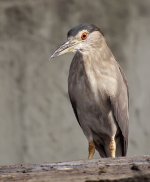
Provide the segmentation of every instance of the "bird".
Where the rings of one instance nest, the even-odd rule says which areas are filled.
[[[90,160],[94,158],[95,151],[99,151],[98,152],[101,158],[105,158],[109,157],[113,158],[127,155],[129,126],[129,96],[128,85],[126,77],[122,69],[112,53],[106,42],[104,35],[99,27],[95,25],[87,23],[83,23],[74,27],[68,31],[67,37],[67,41],[64,43],[51,55],[50,60],[56,57],[70,52],[75,53],[71,63],[69,72],[68,83],[68,92],[72,107],[77,120],[85,135],[88,141],[88,159]]]

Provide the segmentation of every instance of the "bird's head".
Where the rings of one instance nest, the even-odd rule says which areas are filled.
[[[52,55],[50,58],[55,58],[53,57],[59,56],[66,53],[79,51],[82,52],[89,51],[89,49],[93,47],[93,48],[98,46],[99,43],[103,36],[102,35],[99,28],[92,24],[81,24],[75,27],[70,30],[69,31],[67,35],[67,41],[60,46]]]

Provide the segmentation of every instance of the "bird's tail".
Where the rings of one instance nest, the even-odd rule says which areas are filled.
[[[105,147],[103,145],[97,144],[99,145],[95,144],[96,149],[99,153],[100,157],[104,158],[108,157],[107,152],[106,154]]]
[[[104,144],[106,145],[96,144],[95,145],[96,149],[99,153],[99,155],[103,158],[111,157],[110,154],[110,153],[108,149],[108,145]],[[126,156],[126,154],[124,152],[123,144],[122,143],[122,139],[119,137],[117,137],[115,141],[116,141],[116,157]]]

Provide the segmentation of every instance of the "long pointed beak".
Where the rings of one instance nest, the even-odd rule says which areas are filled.
[[[75,48],[76,42],[70,40],[66,42],[61,45],[50,57],[50,61],[51,59],[52,58],[53,58],[64,54],[70,52],[74,52],[75,50]]]

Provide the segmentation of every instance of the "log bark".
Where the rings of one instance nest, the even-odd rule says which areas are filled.
[[[120,158],[112,159],[110,158],[104,159],[84,160],[67,162],[55,163],[33,164],[24,164],[4,166],[0,166],[0,181],[4,182],[5,181],[11,181],[42,182],[64,182],[62,181],[68,182],[72,181],[73,182],[80,182],[78,181],[91,182],[128,182],[132,181],[137,182],[146,182],[150,181],[150,156],[135,156],[137,157]]]

